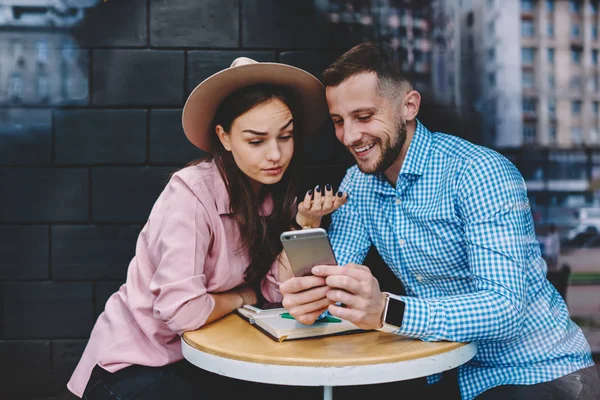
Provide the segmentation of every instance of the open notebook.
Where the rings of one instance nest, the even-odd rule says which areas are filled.
[[[285,340],[290,340],[315,337],[363,332],[365,331],[348,321],[342,320],[339,322],[316,322],[311,325],[306,325],[299,322],[294,319],[284,318],[281,316],[288,311],[284,308],[277,308],[265,309],[255,306],[245,307],[237,309],[236,313],[274,340],[281,342]]]

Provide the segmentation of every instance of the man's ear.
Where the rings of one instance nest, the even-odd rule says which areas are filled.
[[[229,140],[229,136],[225,131],[221,125],[217,125],[215,130],[218,137],[223,146],[227,151],[231,151],[231,148]]]
[[[420,108],[421,96],[419,92],[415,90],[410,90],[405,96],[403,105],[405,109],[404,111],[406,119],[406,121],[413,121],[417,116]]]

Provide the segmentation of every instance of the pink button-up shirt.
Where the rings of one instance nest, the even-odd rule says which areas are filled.
[[[82,357],[66,387],[81,398],[93,368],[98,365],[110,372],[115,372],[130,365],[163,366],[183,359],[179,335],[202,326],[214,308],[214,299],[208,294],[227,291],[243,284],[244,272],[249,263],[248,251],[238,251],[241,242],[238,225],[230,214],[228,192],[215,164],[211,161],[185,168],[175,173],[156,202],[137,240],[135,256],[129,265],[126,282],[108,300],[94,327]],[[278,262],[276,260],[260,288],[267,301],[281,301],[278,278]],[[270,214],[273,202],[269,196],[262,207],[262,214]]]

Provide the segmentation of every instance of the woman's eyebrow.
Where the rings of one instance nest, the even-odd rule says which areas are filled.
[[[280,128],[280,131],[282,131],[286,129],[286,128],[290,126],[289,125],[293,123],[293,119],[290,119],[285,125]]]
[[[268,135],[268,132],[264,132],[252,130],[250,129],[246,129],[241,131],[257,135],[264,136]],[[280,131],[282,131],[286,129],[292,122],[293,124],[293,119],[290,119],[285,125],[280,128]]]

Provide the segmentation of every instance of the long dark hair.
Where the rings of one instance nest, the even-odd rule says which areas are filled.
[[[249,252],[250,262],[245,271],[245,281],[258,289],[262,280],[281,251],[282,247],[279,237],[282,232],[290,228],[296,194],[294,180],[297,159],[295,150],[288,168],[280,181],[272,185],[265,185],[258,196],[254,194],[248,177],[238,168],[231,153],[224,148],[215,132],[216,126],[220,124],[228,135],[235,119],[257,106],[276,99],[282,101],[290,110],[293,117],[297,116],[297,101],[293,92],[285,87],[264,84],[245,87],[234,92],[221,103],[214,117],[212,127],[212,150],[210,156],[197,162],[213,159],[227,187],[232,214],[239,226],[242,243],[241,249]],[[267,216],[260,215],[259,211],[268,193],[272,196],[273,206],[272,213]],[[294,118],[294,150],[299,148],[300,121]]]

